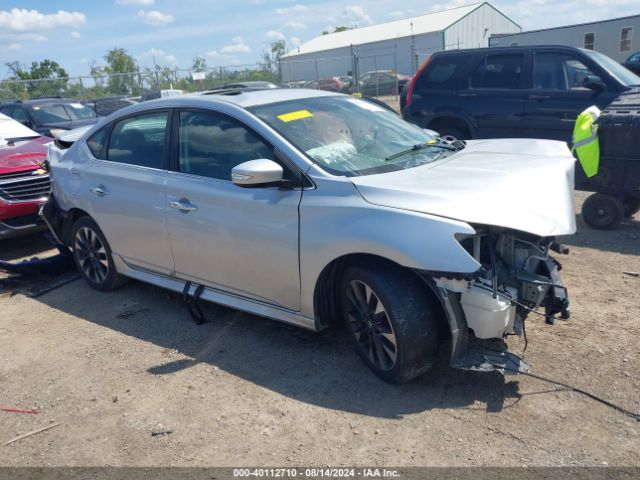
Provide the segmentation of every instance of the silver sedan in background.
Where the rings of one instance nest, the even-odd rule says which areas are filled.
[[[110,291],[129,277],[266,317],[317,330],[343,323],[363,361],[380,377],[391,382],[405,382],[430,370],[442,340],[451,342],[451,366],[473,370],[527,370],[526,362],[506,350],[505,335],[522,334],[528,313],[542,306],[548,322],[569,316],[569,301],[550,251],[563,251],[554,237],[576,231],[572,200],[573,158],[565,143],[539,140],[460,141],[435,137],[380,106],[341,94],[300,89],[248,91],[230,89],[211,95],[162,99],[128,107],[102,120],[77,139],[58,139],[49,156],[54,192],[42,213],[57,239],[71,248],[80,271],[92,288]]]

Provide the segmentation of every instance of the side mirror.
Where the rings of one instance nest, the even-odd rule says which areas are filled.
[[[243,187],[254,187],[277,183],[283,181],[283,168],[274,161],[267,159],[258,159],[242,163],[234,167],[231,172],[232,182],[236,185]]]
[[[20,123],[29,128],[31,128],[33,127],[33,123],[28,119],[26,119],[20,122]]]
[[[595,91],[603,91],[606,87],[605,83],[598,76],[594,75],[589,75],[584,78],[583,84],[584,87]]]

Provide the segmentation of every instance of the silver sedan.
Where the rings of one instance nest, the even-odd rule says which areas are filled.
[[[466,142],[434,136],[374,103],[339,94],[297,89],[252,91],[228,90],[207,95],[162,99],[128,107],[104,119],[84,133],[58,139],[49,156],[54,192],[42,213],[57,239],[72,249],[79,269],[90,286],[106,292],[130,277],[183,293],[193,306],[193,296],[317,331],[341,323],[364,361],[380,377],[391,382],[405,382],[429,370],[444,339],[451,343],[451,366],[473,370],[526,371],[526,362],[506,350],[505,335],[522,334],[528,313],[542,306],[547,322],[569,317],[569,300],[558,273],[559,264],[549,253],[563,250],[553,237],[575,232],[572,198],[573,158],[565,144],[553,141],[516,139]]]

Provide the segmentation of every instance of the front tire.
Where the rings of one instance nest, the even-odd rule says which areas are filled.
[[[403,383],[418,377],[432,368],[438,351],[440,334],[439,330],[440,320],[438,311],[421,282],[412,272],[391,264],[375,263],[367,266],[361,265],[349,267],[344,273],[341,284],[342,299],[342,310],[348,333],[362,359],[377,376],[390,383]]]
[[[85,216],[80,218],[74,223],[71,233],[72,243],[71,247],[77,268],[90,286],[99,291],[109,291],[123,284],[125,279],[117,273],[113,260],[111,250],[103,234],[97,224],[89,217]]]

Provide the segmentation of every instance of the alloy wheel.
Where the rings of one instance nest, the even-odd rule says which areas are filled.
[[[94,283],[99,284],[103,283],[106,279],[109,273],[109,264],[106,249],[100,238],[95,231],[88,227],[82,227],[76,232],[75,243],[75,250],[79,265],[86,277],[93,281]]]
[[[368,358],[371,363],[381,370],[386,371],[390,370],[395,366],[397,359],[397,340],[391,323],[383,303],[371,287],[359,280],[352,280],[347,286],[347,323],[359,347]]]

